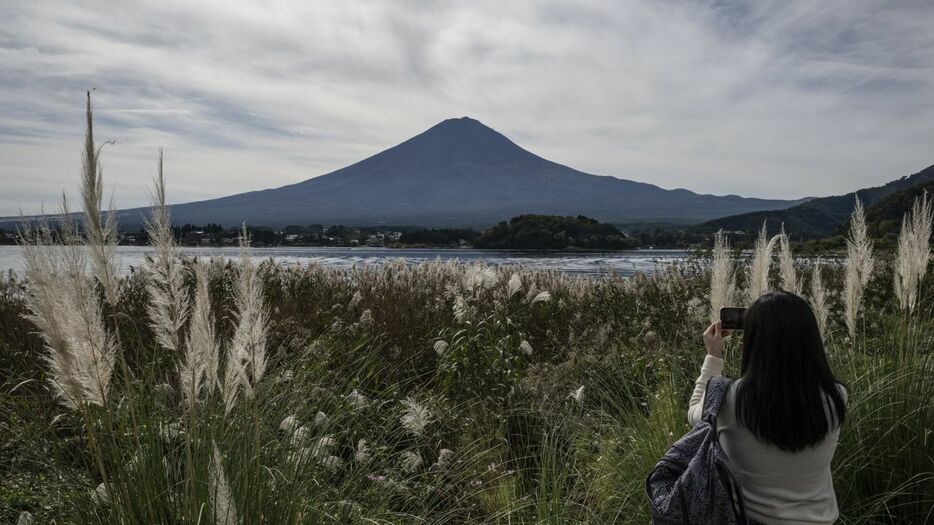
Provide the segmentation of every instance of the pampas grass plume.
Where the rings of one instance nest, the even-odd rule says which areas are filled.
[[[779,270],[783,289],[797,294],[801,293],[800,285],[795,268],[795,260],[790,245],[790,238],[786,233],[783,224],[778,238],[779,246]]]
[[[864,290],[872,276],[874,264],[872,242],[869,237],[863,207],[857,196],[851,218],[849,235],[847,241],[847,256],[845,264],[843,296],[845,321],[851,341],[855,340],[858,314],[860,309]]]
[[[722,307],[730,306],[733,302],[736,291],[736,281],[732,257],[728,239],[722,229],[715,234],[712,256],[710,303],[710,321],[715,322],[719,317],[719,312]]]
[[[116,255],[117,228],[115,211],[112,204],[105,220],[101,212],[103,192],[102,173],[100,162],[100,147],[96,146],[93,137],[93,117],[91,107],[90,91],[87,91],[86,129],[82,168],[81,193],[84,215],[84,230],[87,245],[91,254],[93,275],[97,278],[103,288],[105,297],[108,303],[115,305],[119,298],[119,280],[117,272]]]
[[[768,292],[770,287],[769,282],[769,273],[771,268],[772,258],[772,254],[777,236],[769,240],[766,225],[764,222],[754,247],[752,259],[746,269],[747,293],[747,303],[751,304],[762,295]]]
[[[895,291],[901,310],[911,312],[917,307],[918,289],[925,276],[930,256],[930,240],[934,223],[934,208],[926,192],[914,200],[912,208],[903,218],[897,249],[894,280]]]
[[[185,356],[179,368],[179,378],[182,391],[189,406],[193,406],[202,393],[212,394],[218,385],[219,345],[216,339],[214,327],[214,319],[211,309],[208,268],[204,263],[196,263],[194,267],[195,279],[195,295],[187,341],[185,347]]]
[[[165,181],[163,171],[163,154],[160,149],[153,192],[151,197],[152,205],[150,216],[147,220],[147,228],[151,245],[156,253],[147,268],[147,289],[150,299],[147,311],[152,329],[160,346],[171,351],[179,350],[182,342],[180,332],[187,318],[189,311],[188,292],[184,284],[184,279],[176,248],[166,201]]]
[[[829,308],[826,301],[826,292],[824,288],[821,272],[822,261],[819,257],[814,263],[812,273],[810,288],[810,304],[815,315],[822,338],[826,339],[827,330],[829,315]]]

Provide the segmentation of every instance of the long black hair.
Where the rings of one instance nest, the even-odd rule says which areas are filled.
[[[747,311],[744,320],[742,368],[742,380],[737,389],[736,408],[737,420],[761,441],[772,444],[785,451],[794,452],[820,443],[831,429],[843,424],[846,413],[845,401],[828,363],[816,318],[807,302],[795,294],[779,290],[761,296]]]

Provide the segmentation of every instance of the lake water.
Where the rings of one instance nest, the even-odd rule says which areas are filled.
[[[255,260],[272,259],[284,265],[304,265],[314,262],[328,266],[343,268],[376,265],[399,260],[412,264],[438,260],[458,260],[462,262],[482,261],[494,265],[520,265],[537,269],[554,269],[573,274],[598,275],[613,272],[626,276],[638,272],[652,273],[658,269],[687,257],[687,252],[676,250],[649,250],[619,251],[600,253],[562,253],[459,249],[398,249],[365,247],[355,248],[320,247],[274,247],[270,248],[252,248],[252,255]],[[119,246],[117,251],[122,274],[129,273],[131,267],[137,268],[142,265],[146,254],[152,252],[148,247]],[[240,256],[237,248],[203,247],[182,247],[180,252],[188,257],[213,257],[236,258]],[[0,273],[10,269],[19,273],[23,268],[21,250],[18,246],[0,246]]]

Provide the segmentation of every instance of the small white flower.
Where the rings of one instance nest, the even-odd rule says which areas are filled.
[[[580,387],[571,393],[568,397],[574,400],[577,404],[582,404],[584,399],[584,386],[580,386]]]
[[[367,463],[370,459],[370,455],[366,440],[360,439],[358,442],[354,456],[354,461],[359,464],[363,464]]]
[[[330,471],[335,471],[339,469],[343,466],[343,460],[338,457],[333,455],[329,455],[321,459],[321,463],[324,467]]]
[[[527,356],[531,356],[533,352],[533,351],[532,347],[528,341],[524,340],[519,345],[520,350],[523,354]]]
[[[352,308],[359,304],[362,299],[362,295],[360,291],[355,291],[355,292],[350,301],[349,306]]]
[[[298,447],[302,447],[306,445],[310,438],[311,432],[306,426],[301,426],[295,430],[291,437],[290,441],[292,445]]]
[[[279,426],[279,429],[284,432],[291,434],[294,430],[300,426],[300,423],[297,418],[293,415],[289,415],[282,420]]]
[[[400,417],[400,421],[404,428],[414,435],[419,436],[423,435],[425,428],[432,420],[431,414],[427,406],[419,403],[413,398],[409,397],[401,402],[405,407],[404,414]]]
[[[96,503],[100,505],[108,505],[110,502],[110,497],[104,484],[105,483],[100,483],[95,489],[92,496]]]
[[[321,437],[313,448],[311,452],[312,456],[319,458],[323,457],[329,454],[331,450],[335,444],[335,441],[330,435]]]
[[[159,432],[162,439],[164,443],[169,443],[176,439],[180,432],[180,424],[177,422],[167,423],[160,423]]]
[[[507,284],[507,297],[511,298],[517,293],[518,293],[522,286],[521,278],[520,278],[518,273],[513,273],[509,280]]]
[[[313,425],[317,428],[323,428],[327,426],[329,422],[329,419],[327,415],[321,411],[318,411],[314,419]]]
[[[401,468],[408,473],[413,473],[420,469],[423,464],[423,459],[417,452],[407,451],[401,454]]]
[[[356,409],[360,409],[365,408],[369,405],[369,400],[355,389],[345,397]]]
[[[451,462],[455,453],[450,449],[444,448],[439,451],[438,457],[435,466],[438,469],[443,469],[447,467]]]
[[[290,383],[294,378],[294,373],[291,369],[287,369],[281,373],[277,379],[277,383]]]
[[[448,343],[442,340],[439,340],[434,343],[434,349],[437,355],[441,356],[447,351],[448,347]]]

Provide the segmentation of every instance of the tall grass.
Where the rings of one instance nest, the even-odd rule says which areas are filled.
[[[934,209],[926,192],[921,196],[916,198],[911,209],[903,219],[896,253],[895,290],[901,308],[910,312],[916,308],[918,299],[918,287],[926,273],[930,256],[930,241],[934,224]]]
[[[292,267],[253,262],[245,233],[241,261],[187,260],[171,255],[178,283],[151,268],[116,281],[112,304],[93,268],[91,251],[67,220],[59,231],[40,227],[26,246],[26,283],[13,275],[0,284],[0,363],[9,373],[0,382],[0,521],[13,522],[26,511],[38,522],[91,523],[647,523],[644,475],[686,428],[686,404],[703,351],[697,339],[718,303],[730,301],[735,264],[723,235],[716,240],[712,264],[694,259],[651,275],[591,279],[523,268],[434,262],[415,266],[396,264],[342,270],[315,265]],[[833,466],[842,523],[925,523],[934,504],[934,393],[932,272],[923,272],[912,317],[907,322],[889,279],[897,267],[882,260],[867,271],[862,312],[867,328],[842,341],[824,329],[834,372],[848,385],[850,408]],[[827,327],[847,323],[835,294],[847,284],[846,267],[814,265],[809,297]],[[763,232],[746,272],[748,295],[768,290],[773,243]],[[182,323],[152,313],[166,289],[173,288],[190,308]],[[780,244],[779,271],[785,281],[798,264]],[[739,358],[735,341],[726,353],[727,372],[736,376]],[[166,352],[165,337],[175,332],[175,351]],[[164,198],[156,197],[156,225]],[[167,240],[155,251],[172,254]]]
[[[736,292],[736,279],[732,257],[728,239],[721,229],[715,235],[712,253],[710,295],[710,309],[709,320],[713,322],[719,319],[720,308],[732,305]]]
[[[851,342],[855,345],[856,335],[858,327],[858,317],[862,306],[864,290],[873,276],[874,265],[873,244],[869,236],[863,208],[860,199],[856,197],[854,209],[851,215],[849,234],[846,242],[847,248],[843,291],[844,313],[845,322]]]
[[[746,298],[747,304],[751,304],[762,295],[768,292],[770,288],[770,272],[772,265],[774,247],[779,236],[769,238],[765,222],[762,227],[754,245],[752,257],[746,269]]]

